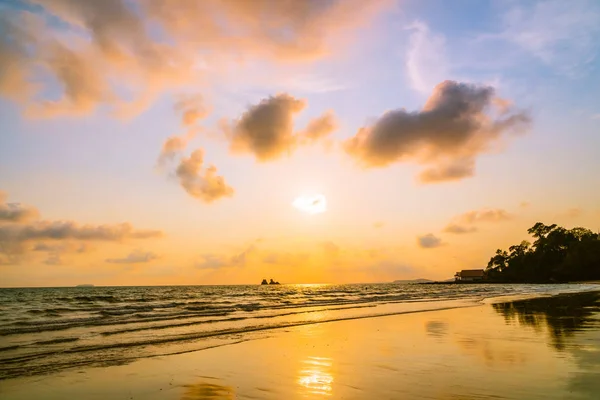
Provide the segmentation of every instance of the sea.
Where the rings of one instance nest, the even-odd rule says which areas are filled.
[[[542,296],[599,289],[598,285],[584,284],[539,285],[507,284],[384,284],[349,284],[198,286],[17,288],[0,288],[0,380],[51,373],[73,368],[121,365],[140,359],[201,350],[265,337],[297,326],[360,318],[366,318],[460,307],[472,307],[495,299]]]

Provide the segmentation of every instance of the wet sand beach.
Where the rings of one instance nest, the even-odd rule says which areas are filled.
[[[123,365],[95,368],[73,369],[52,374],[4,380],[0,382],[0,395],[4,400],[13,399],[286,399],[338,398],[349,399],[597,399],[600,393],[600,291],[511,301],[492,301],[478,306],[314,324],[262,331],[238,338],[241,342],[183,354],[146,358]],[[232,334],[228,342],[236,342],[236,336]]]

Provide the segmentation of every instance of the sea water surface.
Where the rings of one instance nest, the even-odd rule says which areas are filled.
[[[0,379],[51,373],[75,367],[117,365],[143,358],[194,351],[256,338],[267,330],[334,321],[431,310],[473,306],[483,301],[502,296],[538,296],[598,289],[597,285],[574,284],[564,285],[496,285],[492,284],[460,285],[353,284],[349,285],[209,286],[126,287],[23,288],[0,289]]]

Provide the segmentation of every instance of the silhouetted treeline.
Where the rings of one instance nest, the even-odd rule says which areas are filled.
[[[600,280],[600,235],[595,233],[588,229],[579,227],[568,230],[555,224],[549,226],[539,222],[527,231],[536,239],[532,244],[526,241],[510,247],[508,252],[499,249],[490,260],[486,269],[488,280],[498,282],[524,282],[529,283],[562,282],[585,280]]]

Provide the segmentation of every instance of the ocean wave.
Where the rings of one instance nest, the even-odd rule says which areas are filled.
[[[101,365],[106,362],[117,363],[141,357],[175,351],[171,344],[176,344],[178,349],[197,348],[207,341],[246,338],[253,332],[311,324],[420,311],[441,307],[448,301],[472,305],[480,300],[509,295],[537,295],[564,290],[578,291],[590,288],[579,285],[503,285],[409,285],[374,284],[370,285],[283,286],[266,288],[258,286],[154,287],[104,288],[0,289],[0,333],[3,345],[0,349],[0,379],[18,376],[56,371],[74,366]]]

